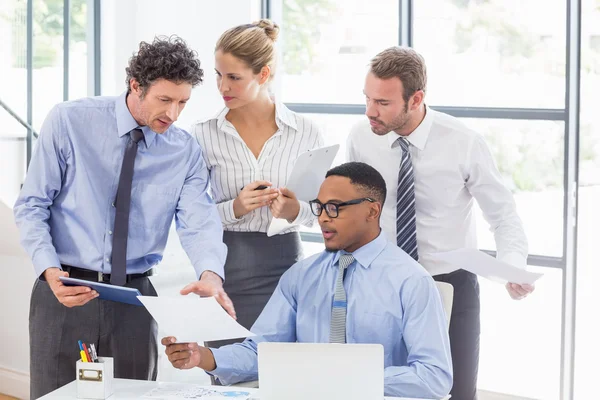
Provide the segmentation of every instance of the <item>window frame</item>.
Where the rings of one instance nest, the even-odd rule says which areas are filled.
[[[562,269],[563,278],[562,302],[561,365],[560,400],[574,399],[574,351],[576,296],[576,286],[578,206],[580,91],[581,39],[581,2],[576,0],[565,0],[566,36],[565,61],[565,88],[566,92],[564,108],[553,109],[537,108],[517,108],[450,106],[439,105],[432,108],[459,118],[482,118],[550,121],[564,121],[563,205],[563,245],[561,257],[536,254],[529,255],[527,261],[528,265]],[[285,103],[291,110],[300,113],[323,114],[363,114],[365,106],[353,104]],[[413,0],[399,0],[399,21],[398,44],[413,47]],[[262,17],[282,20],[283,0],[262,0]],[[321,235],[303,231],[300,236],[304,242],[323,242]],[[482,250],[489,254],[495,255],[494,251]]]

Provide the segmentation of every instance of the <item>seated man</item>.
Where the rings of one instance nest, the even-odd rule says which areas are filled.
[[[387,241],[380,229],[379,222],[386,191],[384,179],[375,169],[363,163],[350,162],[329,170],[316,200],[310,202],[313,213],[318,216],[324,239],[326,250],[293,265],[282,277],[274,293],[251,330],[258,336],[246,339],[244,342],[210,350],[195,343],[175,343],[177,338],[167,337],[162,339],[168,357],[174,367],[184,369],[200,367],[216,377],[225,385],[258,379],[257,346],[259,342],[364,343],[377,343],[383,345],[385,356],[385,395],[391,396],[425,398],[442,398],[449,393],[452,383],[452,366],[446,319],[438,291],[432,278],[419,264],[397,246]]]

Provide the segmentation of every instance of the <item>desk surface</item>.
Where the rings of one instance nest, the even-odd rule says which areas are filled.
[[[142,399],[144,395],[153,389],[167,386],[171,387],[175,386],[181,389],[196,386],[188,383],[171,383],[147,381],[122,379],[114,379],[114,393],[108,400],[137,399]],[[42,400],[67,400],[76,399],[76,381],[74,381],[40,398]],[[232,390],[241,391],[258,394],[258,389],[243,388],[235,387],[207,386],[203,386],[203,388],[219,390]],[[394,397],[385,397],[386,400],[412,400],[409,399]],[[256,398],[259,399],[258,395]]]

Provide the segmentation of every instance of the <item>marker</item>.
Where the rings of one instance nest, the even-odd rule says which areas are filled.
[[[78,341],[78,345],[80,349],[81,362],[88,362],[85,351],[84,350],[83,344],[81,340]]]
[[[87,347],[85,343],[83,343],[83,347],[85,356],[86,356],[87,362],[92,362],[92,359]]]

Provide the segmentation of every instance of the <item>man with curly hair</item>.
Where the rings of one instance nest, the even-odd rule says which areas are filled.
[[[58,104],[51,110],[44,123],[25,183],[14,208],[15,218],[21,232],[22,244],[30,255],[38,278],[32,291],[30,317],[31,398],[37,398],[73,380],[75,376],[75,362],[79,357],[78,340],[94,344],[100,356],[114,357],[114,377],[155,380],[157,372],[156,323],[144,307],[98,299],[98,293],[85,286],[65,286],[59,278],[66,276],[138,289],[143,295],[157,295],[148,277],[161,260],[171,222],[175,216],[179,236],[199,279],[184,288],[182,294],[214,295],[229,314],[236,315],[231,302],[222,287],[223,267],[227,249],[222,240],[222,228],[216,207],[208,195],[208,173],[198,144],[189,134],[173,125],[190,97],[192,88],[202,82],[203,74],[197,55],[177,36],[142,43],[126,69],[126,91],[118,97],[93,97]]]

